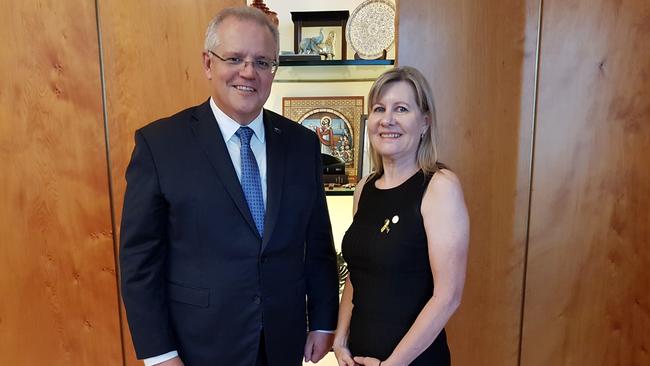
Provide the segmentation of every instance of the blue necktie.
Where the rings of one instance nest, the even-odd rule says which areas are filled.
[[[241,146],[240,152],[241,162],[241,185],[251,213],[257,229],[261,237],[263,237],[265,211],[260,176],[258,166],[254,155],[250,146],[250,141],[254,131],[248,127],[240,127],[236,133],[240,140]]]

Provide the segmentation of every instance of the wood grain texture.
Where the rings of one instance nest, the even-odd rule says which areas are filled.
[[[119,227],[125,186],[124,175],[134,143],[133,137],[136,129],[156,119],[170,115],[187,107],[200,103],[208,98],[208,85],[201,67],[201,55],[205,30],[210,19],[222,8],[246,4],[243,0],[228,0],[160,1],[156,0],[136,1],[123,0],[115,1],[99,0],[100,26],[103,44],[109,133],[110,140],[111,178],[113,184],[114,216]],[[142,364],[136,360],[126,322],[123,315],[124,343],[127,365]]]
[[[3,44],[0,50],[0,156],[0,244],[0,365],[122,365],[116,278],[112,236],[100,82],[95,8],[93,1],[47,1],[5,1],[0,12],[0,33]]]
[[[528,199],[535,65],[539,0],[520,1],[506,0],[479,2],[469,0],[449,1],[399,1],[399,64],[416,66],[426,75],[433,87],[438,117],[441,160],[458,174],[463,184],[471,220],[471,238],[467,280],[461,307],[447,327],[454,365],[517,365],[518,359]]]
[[[539,79],[539,102],[534,170],[528,274],[525,303],[522,365],[650,365],[650,213],[650,172],[648,168],[650,148],[650,3],[646,0],[574,0],[570,1],[544,0]]]

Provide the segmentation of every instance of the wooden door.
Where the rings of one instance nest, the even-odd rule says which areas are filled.
[[[650,219],[650,120],[650,3],[646,0],[577,0],[571,1],[543,0],[539,87],[528,269],[525,302],[522,365],[650,365]]]
[[[111,222],[95,5],[93,1],[44,1],[4,1],[0,15],[0,84],[0,232],[0,365],[122,365],[118,299]]]

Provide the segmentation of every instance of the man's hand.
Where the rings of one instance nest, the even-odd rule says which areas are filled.
[[[184,366],[184,364],[179,357],[175,357],[173,358],[168,360],[161,363],[154,365],[157,366]]]
[[[320,361],[331,349],[333,342],[334,338],[334,334],[326,333],[324,332],[310,331],[307,336],[307,340],[305,345],[304,354],[304,358],[305,362],[309,362],[316,363]]]

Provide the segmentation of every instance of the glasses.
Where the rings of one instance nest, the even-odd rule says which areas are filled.
[[[209,49],[208,52],[231,67],[240,67],[243,65],[244,69],[249,62],[257,72],[268,72],[273,74],[277,71],[278,65],[277,61],[264,58],[262,58],[250,61],[246,61],[245,59],[238,57],[222,57]]]

